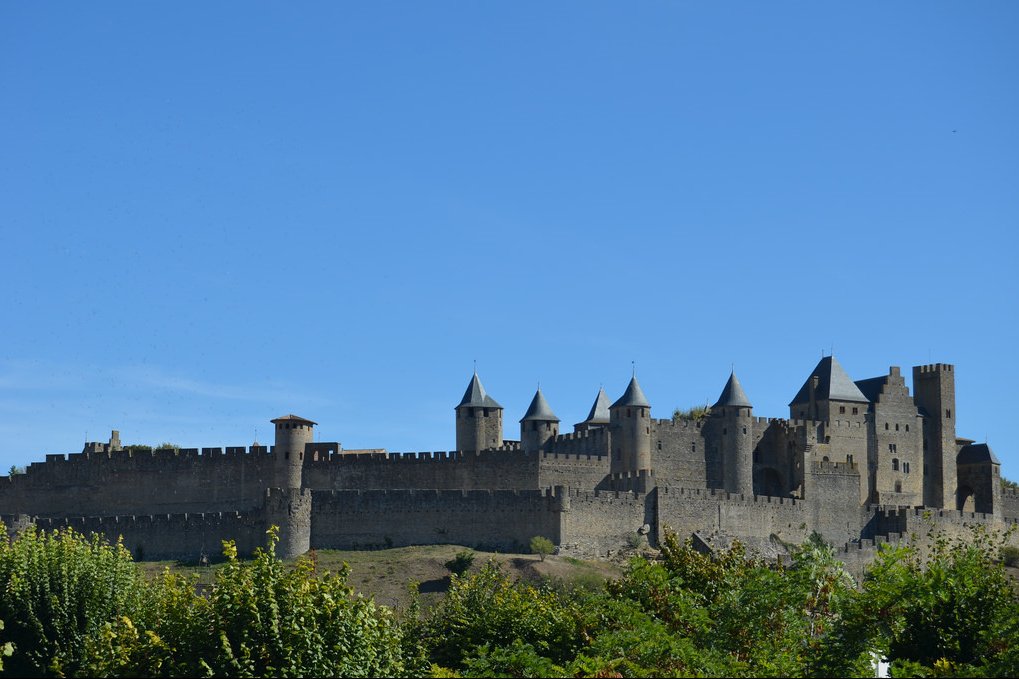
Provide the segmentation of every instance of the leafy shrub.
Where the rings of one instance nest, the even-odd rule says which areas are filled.
[[[15,676],[36,676],[52,674],[74,675],[79,673],[87,639],[97,633],[108,622],[124,615],[131,616],[140,610],[142,582],[130,554],[120,542],[111,545],[98,535],[87,537],[68,528],[57,531],[40,531],[30,525],[11,541],[0,540],[0,616],[6,623],[5,636],[17,651],[4,666],[5,672]]]
[[[467,572],[473,564],[475,559],[475,551],[468,549],[459,552],[451,559],[445,562],[444,567],[450,571],[453,575],[462,576]]]
[[[555,547],[551,540],[542,536],[533,536],[530,541],[530,549],[533,554],[538,554],[541,561],[544,561],[545,556],[552,553],[554,551]]]
[[[1006,546],[1001,548],[1001,556],[1003,561],[1006,566],[1013,567],[1019,566],[1019,547],[1011,546]]]

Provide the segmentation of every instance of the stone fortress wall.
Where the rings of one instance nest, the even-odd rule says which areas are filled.
[[[291,415],[276,419],[276,446],[137,451],[122,449],[116,431],[108,443],[89,443],[81,454],[49,455],[17,475],[0,478],[0,515],[10,532],[34,524],[46,530],[66,526],[123,540],[140,559],[215,559],[224,540],[234,539],[243,554],[263,545],[269,525],[280,526],[280,552],[289,557],[314,548],[373,548],[419,544],[453,543],[508,551],[522,549],[535,534],[551,538],[564,553],[602,557],[644,538],[655,546],[667,529],[706,540],[739,538],[762,548],[799,543],[815,530],[839,547],[847,562],[857,567],[873,556],[875,545],[937,526],[955,532],[978,523],[1000,528],[1019,522],[1019,492],[1000,489],[1000,464],[987,446],[954,436],[954,371],[940,364],[919,368],[936,403],[911,397],[898,370],[854,384],[830,356],[817,365],[790,407],[790,419],[757,417],[734,374],[710,414],[702,419],[654,419],[635,377],[621,399],[610,405],[601,391],[587,419],[571,433],[559,433],[559,422],[539,391],[521,422],[521,441],[503,439],[501,406],[486,394],[475,374],[457,410],[457,451],[401,453],[344,450],[338,442],[312,442],[313,421]],[[924,505],[924,498],[949,495],[943,506]],[[951,493],[927,485],[955,481]]]

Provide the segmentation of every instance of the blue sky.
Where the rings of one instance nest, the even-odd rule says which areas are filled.
[[[1019,195],[1019,3],[946,3],[310,3],[70,4],[11,2],[0,5],[0,230],[3,246],[0,347],[0,469],[73,450],[118,428],[125,442],[217,446],[270,440],[270,418],[292,411],[320,422],[320,439],[400,451],[450,449],[454,443],[453,411],[476,365],[488,392],[505,406],[506,436],[511,439],[538,382],[565,427],[584,418],[601,384],[613,399],[625,389],[632,363],[657,416],[717,398],[733,363],[758,415],[780,416],[824,350],[834,354],[855,380],[931,361],[956,364],[959,434],[991,443],[1009,477],[1019,477],[1019,430],[1015,425]]]

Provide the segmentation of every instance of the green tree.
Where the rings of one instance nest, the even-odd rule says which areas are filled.
[[[675,408],[672,417],[673,421],[686,420],[692,420],[696,422],[702,421],[710,415],[711,411],[711,407],[705,404],[701,406],[693,406],[687,409]]]
[[[555,547],[551,540],[542,536],[533,536],[530,541],[530,549],[532,553],[538,554],[541,561],[544,561],[545,556],[552,553]]]
[[[889,658],[896,676],[1019,676],[1019,601],[998,555],[1003,539],[977,526],[966,540],[934,535],[932,546],[911,545],[884,546],[865,577],[861,590],[852,595],[826,653],[819,655],[818,673],[845,674],[843,662],[877,653]]]
[[[475,559],[475,551],[468,549],[459,552],[451,559],[445,562],[444,567],[457,576],[461,576],[468,571],[473,564]]]

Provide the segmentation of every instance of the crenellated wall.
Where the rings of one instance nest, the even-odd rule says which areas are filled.
[[[315,548],[354,549],[445,543],[504,551],[525,551],[532,536],[543,535],[557,544],[560,540],[561,497],[553,491],[481,490],[408,490],[353,490],[313,491],[311,543]]]
[[[228,447],[195,449],[167,449],[141,452],[125,450],[120,451],[46,456],[46,461],[29,465],[24,473],[0,478],[0,513],[21,513],[54,517],[94,515],[243,511],[261,506],[264,490],[272,485],[272,454],[265,448]]]
[[[539,489],[539,465],[540,453],[523,451],[516,447],[503,449],[475,452],[440,452],[372,454],[339,454],[320,456],[318,460],[306,459],[304,467],[304,487],[319,490],[373,489],[493,489]]]
[[[810,514],[802,502],[789,498],[734,494],[715,489],[706,490],[659,486],[657,490],[658,524],[660,532],[666,527],[683,536],[699,531],[764,540],[774,537],[787,542],[800,543],[810,532]]]

